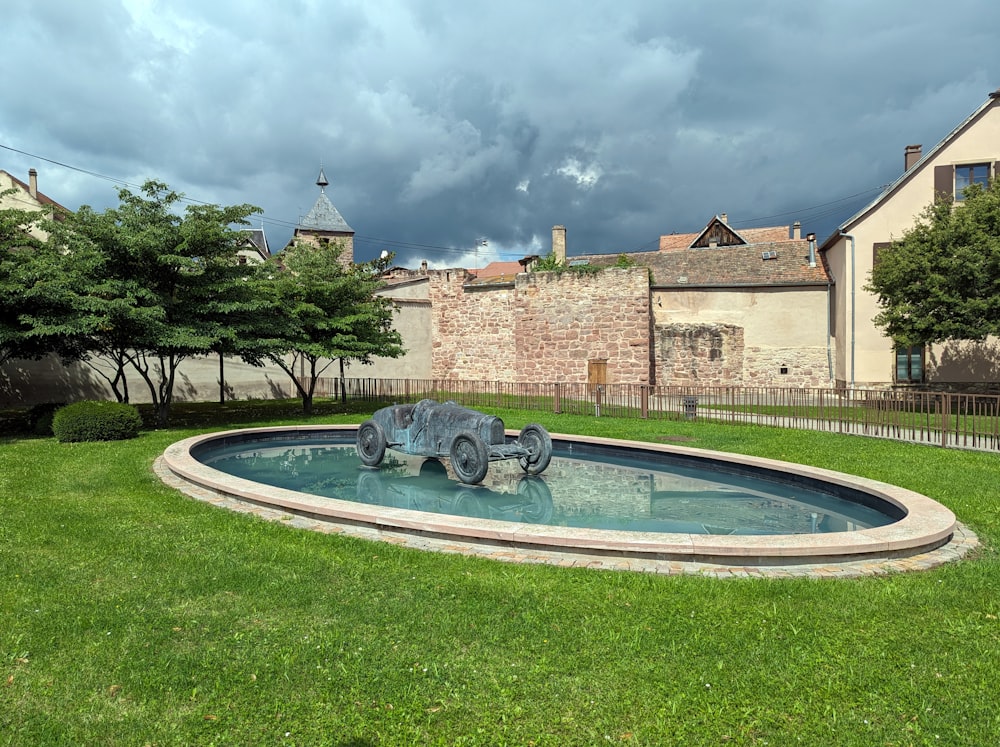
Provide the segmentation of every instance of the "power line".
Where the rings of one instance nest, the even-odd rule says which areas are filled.
[[[142,185],[132,183],[122,179],[110,176],[25,151],[0,143],[0,148],[70,170],[134,189],[142,189]],[[461,252],[465,250],[448,247],[416,243],[373,237],[355,235],[355,241],[359,240],[365,243],[378,244],[408,249],[421,249],[439,252]],[[282,219],[272,218],[261,212],[257,217],[261,222],[284,228],[298,228],[298,223]],[[182,195],[181,200],[188,203],[206,205],[211,203]]]
[[[883,184],[839,199],[800,209],[764,216],[734,221],[732,225],[741,226],[787,216],[807,214],[811,211],[826,208],[823,212],[806,216],[811,220],[817,220],[835,214],[841,210],[840,204],[884,189],[889,185]],[[355,240],[365,244],[376,244],[386,247],[395,247],[401,249],[417,249],[437,253],[466,253],[470,250],[465,249],[374,237],[355,235]],[[119,178],[113,177],[25,151],[0,143],[0,148],[80,173],[134,189],[141,189],[142,185],[134,184]],[[260,222],[283,228],[297,228],[299,223],[277,218],[272,218],[261,212],[257,217]],[[181,201],[193,204],[207,205],[211,203],[181,195]],[[644,251],[646,247],[659,243],[659,236],[639,245],[639,250]],[[516,252],[497,253],[516,257]]]

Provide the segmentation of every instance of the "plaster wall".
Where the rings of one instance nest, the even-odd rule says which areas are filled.
[[[758,386],[821,387],[830,385],[832,348],[828,347],[828,296],[826,287],[657,289],[653,296],[655,339],[656,382],[661,385]]]

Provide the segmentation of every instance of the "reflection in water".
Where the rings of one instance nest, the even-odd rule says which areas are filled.
[[[395,474],[377,469],[360,471],[357,481],[357,501],[362,503],[461,516],[540,524],[548,523],[552,516],[553,508],[551,492],[545,482],[536,476],[522,474],[514,492],[500,492],[484,486],[472,486],[450,479],[444,465],[438,459],[427,459],[422,463],[417,476]]]
[[[447,462],[390,452],[377,470],[363,467],[352,445],[328,441],[300,440],[243,442],[211,447],[196,456],[200,461],[222,471],[254,481],[314,495],[397,508],[524,523],[635,531],[725,534],[795,534],[846,531],[890,524],[894,519],[873,508],[795,483],[640,457],[601,457],[569,450],[556,452],[548,469],[540,476],[525,475],[514,461],[493,462],[483,485],[468,486],[455,479]]]

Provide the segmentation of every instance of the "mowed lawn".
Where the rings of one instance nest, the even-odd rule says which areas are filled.
[[[684,439],[684,445],[734,451],[812,464],[896,483],[939,499],[978,534],[983,546],[970,558],[926,572],[839,580],[719,579],[515,565],[304,531],[201,504],[160,484],[150,465],[168,444],[198,432],[191,427],[143,433],[136,441],[63,445],[48,437],[0,440],[0,744],[41,745],[1000,745],[1000,567],[997,556],[1000,457],[838,435],[694,422],[657,422],[499,411],[511,428],[535,419],[554,432],[595,434],[644,440]],[[221,409],[201,431],[226,428],[240,418]],[[361,422],[362,414],[317,417],[320,422]],[[248,425],[276,422],[264,414]]]

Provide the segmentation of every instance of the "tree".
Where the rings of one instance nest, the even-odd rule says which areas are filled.
[[[302,400],[304,413],[311,416],[317,379],[336,361],[340,361],[342,377],[344,363],[350,361],[369,363],[373,357],[398,357],[404,353],[400,334],[392,328],[394,308],[390,300],[374,294],[383,285],[379,275],[391,263],[392,255],[385,252],[378,260],[347,266],[341,260],[342,247],[337,241],[316,244],[298,241],[262,266],[260,282],[275,309],[268,319],[270,340],[261,346],[269,349],[243,355],[250,363],[259,363],[266,359],[283,369],[289,376]]]
[[[24,304],[23,294],[24,286],[19,275],[26,258],[41,245],[40,241],[30,234],[30,227],[41,219],[41,213],[19,209],[10,208],[0,210],[0,366],[14,358],[33,357],[24,325],[19,318]],[[9,190],[0,195],[0,199],[13,191]]]
[[[48,229],[56,223],[40,211],[11,208],[0,210],[0,365],[16,358],[37,359],[54,352],[66,361],[78,359],[83,352],[79,345],[79,333],[93,320],[73,313],[75,309],[86,303],[89,277],[95,259],[92,254],[82,253],[66,256],[32,233],[37,228]]]
[[[125,189],[119,191],[120,206],[97,214],[86,205],[55,231],[51,239],[66,257],[92,250],[101,258],[91,277],[90,302],[75,309],[78,316],[95,320],[81,336],[81,344],[91,355],[111,362],[115,375],[105,375],[119,399],[128,401],[126,366],[136,372],[147,386],[161,426],[166,424],[173,397],[177,368],[185,358],[235,346],[241,334],[251,328],[253,315],[265,305],[251,286],[248,269],[238,262],[239,233],[231,226],[246,225],[248,216],[260,210],[252,206],[190,205],[181,216],[174,211],[182,196],[158,181],[147,181],[138,196]]]
[[[958,339],[981,341],[990,335],[1000,334],[1000,180],[994,180],[984,189],[978,185],[967,186],[962,204],[954,205],[950,199],[937,201],[925,209],[914,227],[905,232],[903,237],[879,252],[866,289],[876,295],[881,310],[873,321],[900,347]]]

